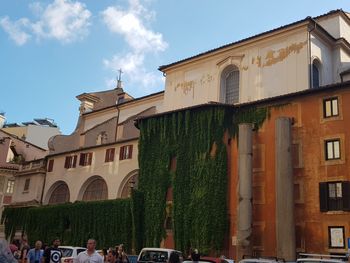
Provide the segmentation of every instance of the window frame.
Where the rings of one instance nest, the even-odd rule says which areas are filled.
[[[26,178],[24,185],[23,192],[28,192],[29,191],[30,183],[31,179],[30,178]]]
[[[339,99],[336,95],[335,97],[332,97],[323,99],[323,118],[327,119],[330,118],[338,117],[340,115],[339,110]],[[337,109],[337,114],[334,114],[333,100],[334,101],[338,102],[337,103],[336,107]],[[330,102],[330,115],[327,115],[327,105],[326,107],[327,102]]]
[[[77,155],[75,154],[76,155],[72,155],[66,156],[64,166],[64,168],[68,169],[72,168],[76,168],[77,160]]]
[[[350,211],[350,181],[328,181],[324,182],[320,182],[319,185],[319,197],[320,211],[323,212],[345,211],[346,212]],[[335,185],[335,197],[330,197],[330,185]],[[342,196],[338,196],[337,188],[337,184],[341,184],[341,189],[340,187],[341,195]]]
[[[13,194],[14,192],[14,188],[15,180],[8,180],[7,183],[6,188],[6,192],[4,193],[9,194]]]
[[[54,163],[54,159],[50,159],[48,162],[47,168],[47,172],[52,172],[53,171]]]
[[[341,160],[342,159],[342,155],[341,150],[342,150],[341,145],[341,139],[339,138],[335,138],[333,139],[326,139],[324,142],[324,153],[325,161]],[[337,142],[339,143],[339,157],[336,157],[334,143]],[[332,143],[332,153],[333,157],[329,157],[328,146],[329,143]]]
[[[115,148],[108,148],[107,150],[106,148],[105,157],[105,163],[112,162],[114,162],[115,154]]]
[[[131,144],[129,145],[125,145],[120,147],[119,157],[119,161],[120,160],[132,159],[133,145]]]
[[[83,152],[85,153],[80,153],[79,165],[82,166],[90,166],[92,163],[93,152]]]

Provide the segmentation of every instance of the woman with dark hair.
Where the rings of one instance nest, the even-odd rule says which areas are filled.
[[[116,263],[130,263],[130,262],[127,255],[124,250],[124,245],[122,244],[121,243],[118,247],[117,254],[117,258]]]

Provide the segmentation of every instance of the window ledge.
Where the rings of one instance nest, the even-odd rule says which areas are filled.
[[[346,215],[350,213],[349,211],[344,211],[338,210],[340,211],[328,211],[324,214],[331,215]]]
[[[25,190],[21,193],[26,194],[24,193],[29,193],[29,190]]]

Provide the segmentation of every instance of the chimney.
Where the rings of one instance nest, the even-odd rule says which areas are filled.
[[[6,120],[5,115],[5,113],[4,112],[0,112],[0,129],[3,128],[4,125]]]

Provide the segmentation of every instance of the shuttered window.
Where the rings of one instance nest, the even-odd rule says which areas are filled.
[[[50,159],[52,160],[49,160],[47,170],[48,172],[52,172],[53,170],[54,163],[54,159]]]
[[[30,178],[27,178],[25,181],[24,187],[23,191],[28,191],[29,190],[30,182]]]
[[[105,162],[113,162],[114,160],[115,152],[115,148],[109,148],[111,149],[106,149],[105,160]]]
[[[88,152],[90,153],[81,153],[80,156],[79,165],[82,166],[86,166],[91,165],[92,161],[92,152]]]
[[[319,184],[320,209],[321,212],[334,211],[350,211],[350,184],[349,180],[344,182],[323,182]]]
[[[132,157],[133,145],[125,145],[120,148],[119,160],[131,159]]]
[[[76,167],[77,159],[77,155],[73,155],[71,156],[66,156],[64,167],[67,169],[71,168],[75,168]]]

